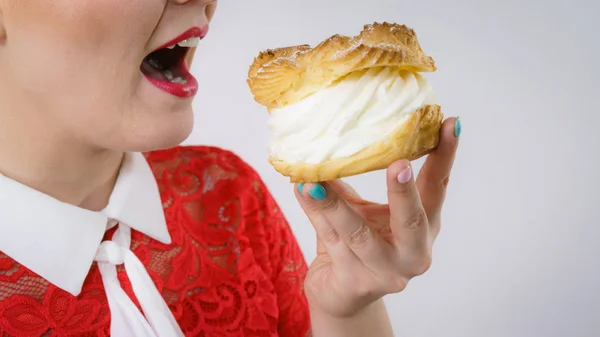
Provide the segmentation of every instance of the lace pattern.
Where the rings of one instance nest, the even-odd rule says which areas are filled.
[[[301,288],[307,269],[306,264],[287,222],[259,176],[242,160],[230,152],[210,147],[178,147],[174,149],[147,153],[146,157],[157,180],[170,233],[173,241],[171,245],[165,245],[135,231],[132,235],[132,251],[139,257],[173,312],[186,336],[228,337],[241,336],[271,337],[280,336],[306,336],[309,330],[308,306]],[[81,294],[76,298],[61,290],[0,252],[0,337],[44,336],[95,337],[110,336],[110,316],[100,274],[95,263],[91,268]],[[119,267],[119,276],[123,287],[137,304],[123,268]],[[106,233],[107,239],[113,234],[111,230]]]

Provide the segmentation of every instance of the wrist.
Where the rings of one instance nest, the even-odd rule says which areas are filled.
[[[335,316],[327,313],[316,306],[310,306],[310,310],[312,337],[357,337],[368,336],[393,337],[393,332],[383,299],[381,299],[366,306],[352,315],[346,316]]]

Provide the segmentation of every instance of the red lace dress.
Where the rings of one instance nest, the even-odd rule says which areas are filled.
[[[134,230],[131,249],[144,264],[174,314],[186,336],[226,337],[233,336],[273,337],[278,336],[306,336],[310,330],[308,307],[302,291],[302,284],[307,268],[296,241],[284,217],[259,177],[247,164],[230,152],[208,147],[179,147],[175,149],[148,153],[146,157],[158,182],[168,226],[173,241],[171,245],[164,245]],[[100,273],[94,263],[79,296],[75,297],[56,287],[0,252],[0,337],[43,336],[93,337],[110,335],[110,314]],[[125,272],[120,266],[119,273],[124,290],[133,297]],[[112,230],[107,232],[106,239],[112,235]]]

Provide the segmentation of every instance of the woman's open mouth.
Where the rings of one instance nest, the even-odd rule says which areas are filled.
[[[190,73],[186,61],[186,57],[193,47],[198,46],[199,42],[206,34],[206,29],[196,27],[187,31],[177,38],[171,41],[164,46],[151,53],[143,59],[140,69],[143,75],[154,85],[158,88],[168,93],[181,98],[193,97],[198,92],[198,83],[194,76]]]

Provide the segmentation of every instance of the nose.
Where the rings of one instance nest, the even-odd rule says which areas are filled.
[[[180,5],[181,5],[189,3],[203,4],[205,6],[213,2],[216,2],[213,0],[170,0],[170,2]]]
[[[202,10],[205,14],[206,18],[210,21],[216,9],[217,4],[217,0],[169,0],[170,3],[176,5],[192,5],[196,8]]]

